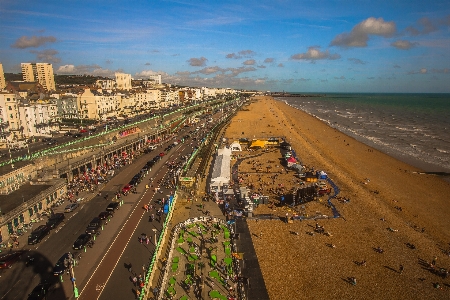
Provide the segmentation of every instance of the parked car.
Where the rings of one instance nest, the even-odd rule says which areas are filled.
[[[39,283],[32,291],[28,296],[27,300],[39,300],[46,299],[48,292],[49,288],[51,287],[51,283],[45,282],[43,283]]]
[[[49,145],[53,145],[58,143],[58,141],[54,139],[52,139],[48,141],[47,144]]]
[[[47,226],[51,229],[53,229],[59,225],[65,219],[65,215],[62,213],[55,213],[49,218],[47,222]]]
[[[122,193],[125,195],[129,193],[131,190],[133,186],[129,184],[126,184],[122,189]]]
[[[72,137],[74,138],[78,138],[82,136],[82,134],[80,133],[75,133],[77,134],[73,134]]]
[[[88,130],[83,128],[81,129],[79,129],[79,133],[84,133],[88,132]]]
[[[42,138],[42,142],[48,142],[53,139],[49,137],[50,138]]]
[[[106,211],[109,211],[114,212],[114,211],[119,209],[120,206],[118,205],[121,203],[117,202],[112,202],[109,204],[108,205],[106,209]]]
[[[53,269],[53,273],[56,277],[57,276],[64,274],[68,267],[69,253],[66,253],[61,256],[61,257],[56,263]]]
[[[76,240],[73,245],[73,249],[76,250],[80,250],[84,249],[84,247],[93,245],[92,236],[89,234],[83,233],[85,234],[81,234]]]
[[[166,153],[162,152],[158,155],[161,157],[165,155],[165,154]]]
[[[73,211],[79,206],[78,203],[74,203],[67,205],[64,210],[65,213],[69,213]]]
[[[0,256],[0,269],[8,269],[12,268],[13,264],[19,260],[20,260],[20,257],[26,252],[22,250],[15,252],[11,252]]]
[[[60,258],[56,263],[53,269],[53,273],[56,277],[57,276],[64,274],[67,269],[68,269],[69,265],[69,261],[71,257],[76,260],[79,261],[80,257],[81,259],[81,254],[77,252],[72,253],[68,252],[68,253],[63,254]]]
[[[28,243],[29,245],[33,245],[39,243],[44,237],[50,233],[50,228],[46,225],[41,225],[31,232],[28,238]]]
[[[86,229],[85,232],[85,233],[90,234],[94,234],[98,235],[99,234],[103,224],[103,220],[97,217],[95,217],[89,224]]]
[[[64,136],[73,136],[73,133],[69,131],[67,132],[66,133],[65,131]]]
[[[104,220],[106,226],[107,223],[107,220],[115,215],[110,211],[105,211],[101,212],[98,216],[98,217],[100,220]]]

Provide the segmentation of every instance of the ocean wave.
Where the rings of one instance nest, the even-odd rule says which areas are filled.
[[[445,129],[449,119],[437,119],[431,115],[412,115],[393,106],[387,110],[382,107],[357,106],[350,109],[345,103],[340,103],[317,101],[301,101],[296,101],[294,107],[305,112],[328,125],[352,137],[389,155],[400,157],[410,157],[431,165],[438,166],[450,169],[449,153],[448,146],[450,142],[450,136]],[[288,99],[291,104],[293,99]],[[399,110],[394,112],[393,108]]]

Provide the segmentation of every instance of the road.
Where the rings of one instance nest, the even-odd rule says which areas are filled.
[[[123,197],[124,203],[101,233],[97,238],[93,247],[81,252],[81,258],[79,263],[74,269],[76,283],[82,299],[104,299],[108,298],[117,299],[134,299],[134,288],[130,280],[130,274],[124,264],[132,263],[134,273],[144,275],[142,266],[150,262],[154,248],[154,235],[152,229],[156,229],[159,235],[163,219],[149,223],[148,213],[144,215],[143,204],[152,202],[155,207],[154,200],[170,194],[170,190],[162,188],[162,193],[155,196],[152,188],[146,190],[146,185],[152,181],[156,187],[158,181],[166,175],[168,170],[164,163],[168,161],[176,161],[180,156],[190,154],[194,147],[206,133],[206,129],[202,129],[192,134],[196,136],[196,141],[189,139],[184,143],[179,144],[175,147],[156,164],[142,182],[137,187],[137,193]],[[28,294],[40,281],[47,281],[53,283],[47,299],[74,299],[71,278],[66,274],[62,276],[63,281],[52,273],[54,264],[66,252],[73,252],[72,245],[76,238],[85,231],[87,224],[102,211],[104,211],[109,202],[102,197],[107,193],[111,196],[120,189],[150,160],[174,140],[167,142],[148,154],[144,154],[137,158],[132,164],[122,167],[108,183],[102,187],[102,196],[89,195],[94,198],[81,204],[74,212],[66,214],[65,222],[57,228],[51,231],[50,235],[38,244],[33,246],[24,246],[31,251],[27,255],[33,256],[35,260],[32,266],[26,267],[23,260],[15,264],[12,269],[0,271],[0,300],[26,299]],[[141,244],[136,240],[141,233],[145,233],[152,239],[150,244]],[[178,133],[177,139],[187,134],[193,128],[183,128]],[[66,204],[56,208],[55,212],[61,212]],[[27,237],[21,237],[21,243],[25,242]],[[41,224],[37,223],[34,228]]]
[[[108,254],[103,254],[116,245],[123,249],[123,259],[133,261],[132,264],[142,270],[142,264],[149,261],[154,244],[145,245],[137,244],[137,234],[130,244],[131,248],[123,248],[128,239],[122,240],[121,232],[126,232],[129,238],[131,228],[136,228],[138,234],[145,231],[148,235],[152,234],[149,227],[147,217],[135,227],[143,212],[142,205],[144,201],[151,202],[154,193],[144,188],[150,177],[157,181],[168,171],[164,164],[168,159],[173,160],[181,155],[192,151],[192,144],[188,148],[186,143],[179,145],[173,149],[157,163],[137,188],[137,194],[130,194],[123,198],[124,203],[98,237],[93,248],[87,248],[87,253],[81,252],[82,257],[78,266],[74,270],[77,285],[83,296],[83,290],[90,277],[101,263]],[[63,254],[72,250],[72,245],[79,234],[83,233],[89,221],[104,210],[109,202],[102,197],[95,196],[92,200],[81,205],[75,212],[66,214],[66,221],[51,233],[48,237],[35,246],[25,246],[30,250],[30,255],[36,258],[35,262],[32,267],[25,267],[24,263],[16,263],[12,269],[0,271],[0,300],[26,299],[26,295],[41,281],[48,280],[53,282],[60,281],[51,274],[54,264]],[[148,154],[141,155],[134,163],[121,168],[113,178],[104,186],[102,193],[112,195],[130,180],[145,164],[149,160],[162,151],[164,145]],[[49,299],[67,299],[73,295],[71,282],[68,275],[64,275],[62,283],[58,282],[51,288]],[[115,296],[116,274],[116,270],[111,276],[112,289],[108,288],[106,295],[110,293]],[[153,221],[152,227],[160,228],[161,224]],[[180,137],[186,134],[187,129],[179,132]],[[129,290],[126,295],[131,299]],[[65,205],[56,208],[62,210]],[[133,246],[142,246],[136,250]],[[118,270],[125,270],[122,265]],[[109,252],[119,253],[117,250]]]

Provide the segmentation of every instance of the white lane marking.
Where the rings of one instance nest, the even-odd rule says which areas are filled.
[[[113,268],[113,270],[109,275],[105,282],[104,283],[104,287],[107,284],[112,274],[120,260],[126,248],[134,234],[144,215],[145,215],[145,211],[144,210],[138,222],[129,238],[122,251]],[[113,246],[116,241],[116,239],[115,239],[106,252],[88,280],[85,286],[86,287],[89,283],[102,263]],[[118,237],[130,219],[129,217],[127,220],[120,230],[116,236],[116,238]],[[147,189],[141,197],[138,202],[139,203],[145,195],[147,193],[148,189]],[[136,205],[130,214],[131,216],[138,207],[138,205]],[[105,288],[103,288],[97,298],[98,299],[99,299],[104,289]],[[155,192],[149,201],[151,202],[156,194]],[[82,295],[83,291],[84,290],[82,290],[79,295],[80,296]],[[167,171],[166,172],[163,176],[163,177],[166,175]]]

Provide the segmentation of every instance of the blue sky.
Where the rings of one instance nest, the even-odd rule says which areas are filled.
[[[450,4],[449,0],[418,1],[414,0],[374,1],[319,0],[225,1],[82,1],[48,0],[44,1],[0,0],[0,60],[6,72],[18,73],[22,62],[52,62],[55,74],[85,74],[113,76],[116,71],[132,74],[133,78],[145,78],[149,74],[162,73],[164,82],[194,86],[223,87],[277,91],[312,92],[450,92]]]

